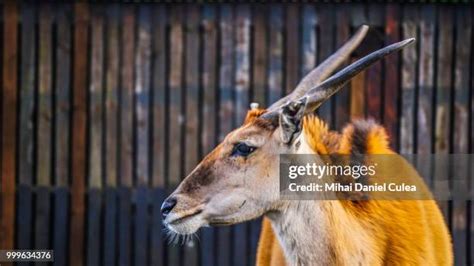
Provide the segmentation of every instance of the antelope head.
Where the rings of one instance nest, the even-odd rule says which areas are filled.
[[[201,226],[228,225],[251,220],[279,208],[282,202],[279,198],[279,154],[301,153],[301,121],[304,116],[313,112],[326,100],[340,89],[353,77],[383,57],[401,49],[415,40],[410,39],[385,47],[366,56],[331,76],[334,71],[346,60],[362,41],[368,30],[368,26],[362,26],[351,39],[346,42],[340,49],[307,75],[298,85],[292,93],[277,101],[265,110],[254,110],[250,112],[242,126],[230,132],[220,144],[198,164],[196,168],[185,178],[177,188],[164,202],[161,209],[164,224],[171,232],[182,235],[194,234]]]

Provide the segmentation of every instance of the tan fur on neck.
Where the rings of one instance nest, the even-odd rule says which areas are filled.
[[[326,254],[333,265],[352,265],[360,263],[364,265],[452,265],[453,261],[451,244],[448,231],[440,211],[435,202],[431,200],[417,201],[375,201],[325,201],[314,204],[322,204],[325,215],[326,232],[329,237],[330,254]],[[340,133],[329,131],[327,125],[316,117],[310,116],[303,121],[303,132],[307,143],[315,153],[322,154],[334,153],[349,154],[355,150],[363,148],[367,154],[393,154],[388,145],[388,137],[383,128],[372,121],[358,121],[348,126]],[[286,265],[281,246],[276,237],[268,218],[264,218],[257,257],[257,265]],[[361,137],[364,132],[363,147],[354,147],[355,139]],[[318,265],[320,261],[314,260],[310,265]],[[406,165],[407,169],[411,169],[411,165]],[[313,241],[319,241],[316,235]],[[319,254],[315,249],[314,253]]]

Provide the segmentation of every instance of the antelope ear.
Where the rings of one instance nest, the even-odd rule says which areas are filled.
[[[305,112],[307,97],[302,98],[297,101],[292,101],[283,106],[280,113],[279,117],[280,131],[280,135],[282,142],[286,144],[290,144],[293,140],[297,138],[301,132],[301,122],[303,118]]]

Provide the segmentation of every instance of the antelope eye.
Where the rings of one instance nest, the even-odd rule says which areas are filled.
[[[237,143],[234,147],[232,152],[231,155],[232,156],[241,156],[245,157],[252,153],[254,150],[255,152],[256,147],[253,147],[248,145],[244,143]]]

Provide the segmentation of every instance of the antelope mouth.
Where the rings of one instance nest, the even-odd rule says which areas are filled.
[[[174,234],[181,235],[188,235],[193,234],[201,227],[206,223],[204,219],[202,213],[204,208],[197,208],[199,209],[195,209],[185,212],[178,213],[173,213],[171,217],[168,218],[168,220],[163,221],[165,228]]]
[[[224,216],[214,217],[209,219],[208,222],[210,226],[226,226],[233,225],[250,220],[248,219],[243,219],[243,220],[236,218],[234,214],[228,216]]]
[[[210,222],[209,225],[212,226],[225,226],[234,225],[235,223],[224,221],[212,221],[214,222]]]
[[[199,209],[193,212],[188,214],[183,214],[185,215],[176,218],[168,222],[166,223],[170,225],[175,225],[181,223],[187,219],[193,218],[195,216],[201,213],[202,213],[203,210],[201,209]]]

